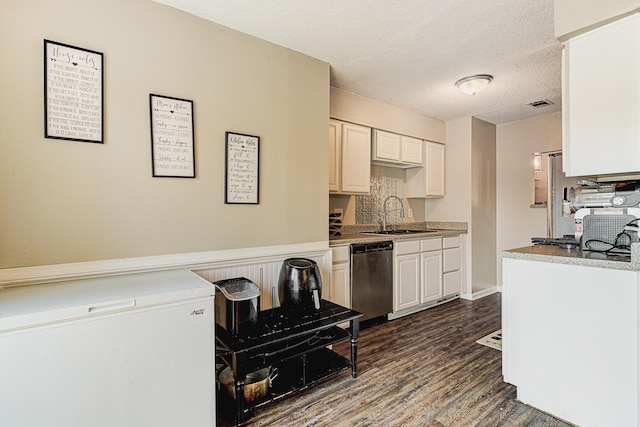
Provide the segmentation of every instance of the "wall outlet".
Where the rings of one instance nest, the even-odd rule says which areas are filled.
[[[408,209],[408,216],[409,218],[413,218],[413,213],[412,209]]]

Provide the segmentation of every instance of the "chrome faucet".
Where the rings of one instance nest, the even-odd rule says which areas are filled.
[[[398,197],[394,195],[390,195],[392,196],[387,197],[384,202],[383,205],[383,214],[382,231],[386,231],[387,219],[387,213],[390,212],[396,211],[400,210],[400,217],[404,219],[404,208],[402,202],[402,200]],[[387,202],[394,197],[400,204],[400,208],[398,209],[394,209],[390,211],[387,211]]]

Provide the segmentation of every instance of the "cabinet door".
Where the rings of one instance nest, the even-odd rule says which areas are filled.
[[[372,160],[382,160],[398,162],[400,161],[400,135],[382,131],[376,129],[373,131],[372,152],[373,150]]]
[[[341,152],[342,156],[341,173],[341,191],[347,193],[370,193],[370,187],[371,137],[371,129],[366,127],[355,125],[348,123],[342,123],[342,136],[341,140],[342,148]]]
[[[334,120],[330,120],[329,125],[329,192],[336,192],[340,191],[340,182],[341,148],[341,123]]]
[[[563,54],[563,166],[566,176],[576,176],[621,173],[640,171],[640,13],[632,15],[573,38],[566,42]]]
[[[406,255],[396,256],[395,261],[394,305],[394,311],[398,311],[404,309],[414,307],[420,303],[420,253]]]
[[[423,141],[419,139],[405,136],[401,136],[401,161],[405,163],[412,163],[420,165],[422,164],[423,157],[422,150],[423,145]]]
[[[446,297],[457,294],[461,293],[462,281],[462,274],[460,270],[458,270],[443,274],[443,296]]]
[[[421,303],[424,303],[441,300],[443,295],[442,288],[443,279],[442,268],[442,251],[433,251],[431,252],[425,252],[421,254],[422,258],[422,288]]]
[[[334,264],[332,268],[331,293],[329,300],[339,305],[349,308],[351,307],[350,280],[350,270],[349,263],[340,263],[338,264]]]
[[[426,197],[443,197],[445,194],[445,190],[444,185],[445,179],[444,175],[445,171],[445,145],[428,141],[426,145],[425,167],[426,183]]]

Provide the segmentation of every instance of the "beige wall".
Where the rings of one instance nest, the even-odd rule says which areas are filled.
[[[5,0],[0,7],[0,59],[3,65],[0,82],[0,268],[310,242],[327,240],[327,132],[329,109],[329,64],[208,22],[149,0]],[[43,138],[43,38],[104,52],[105,144],[94,144]],[[149,92],[194,100],[196,179],[151,177],[149,105]],[[260,205],[224,205],[224,132],[233,131],[260,136]]]
[[[425,203],[426,221],[443,221],[464,222],[468,223],[468,232],[466,236],[465,269],[466,276],[463,281],[464,285],[463,294],[469,294],[473,292],[472,272],[471,265],[472,259],[473,229],[471,205],[472,159],[472,117],[466,117],[446,122],[445,171],[445,197],[440,199],[427,199]]]
[[[445,123],[442,121],[358,95],[331,87],[330,114],[332,118],[363,125],[378,129],[427,140],[445,143]]]
[[[471,184],[472,194],[471,198],[472,226],[472,277],[473,291],[477,292],[493,288],[497,285],[496,270],[497,257],[496,244],[496,126],[475,118],[472,121],[472,180]]]
[[[470,204],[471,196],[471,165],[472,117],[460,118],[446,122],[445,170],[445,197],[441,199],[426,199],[426,221],[438,221],[471,222],[471,208]]]
[[[562,118],[561,113],[552,113],[497,126],[497,225],[497,247],[498,251],[531,245],[531,237],[547,236],[546,209],[530,208],[533,198],[533,162],[532,153],[545,151],[562,150]],[[498,273],[500,277],[501,264],[498,264]]]
[[[445,197],[441,199],[427,199],[426,204],[426,220],[431,221],[459,221],[468,223],[468,233],[466,237],[467,285],[466,293],[476,293],[490,290],[496,286],[496,240],[495,236],[496,224],[496,146],[495,125],[470,117],[465,117],[446,122]]]

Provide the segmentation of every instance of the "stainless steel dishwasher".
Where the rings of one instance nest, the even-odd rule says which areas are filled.
[[[350,250],[351,256],[351,297],[352,309],[363,313],[362,321],[381,316],[385,316],[393,310],[393,241],[384,241],[372,243],[351,244]]]

